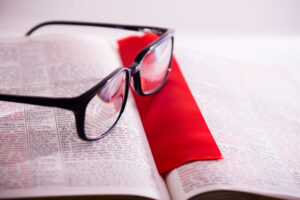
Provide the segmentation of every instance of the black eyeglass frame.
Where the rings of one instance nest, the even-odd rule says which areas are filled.
[[[131,65],[127,67],[119,67],[98,83],[87,91],[77,97],[69,98],[38,97],[32,96],[8,95],[4,94],[0,94],[0,100],[3,101],[23,103],[44,106],[61,108],[73,111],[75,118],[78,137],[86,141],[92,141],[97,140],[107,135],[116,124],[120,118],[126,105],[131,77],[133,77],[133,87],[136,93],[142,96],[146,96],[157,92],[165,83],[170,72],[172,60],[174,44],[173,30],[171,29],[148,26],[139,26],[116,24],[83,22],[73,21],[49,21],[47,22],[41,23],[35,26],[27,32],[25,36],[30,36],[33,32],[42,27],[49,25],[64,25],[87,26],[112,28],[143,32],[155,34],[159,36],[157,39],[143,49],[136,57]],[[90,101],[101,89],[104,86],[114,77],[125,70],[126,74],[124,100],[119,114],[115,122],[106,132],[95,138],[88,138],[85,133],[84,128],[85,113],[87,106]],[[160,86],[149,92],[143,92],[141,84],[140,71],[141,64],[145,56],[154,48],[171,37],[171,56],[167,72]]]

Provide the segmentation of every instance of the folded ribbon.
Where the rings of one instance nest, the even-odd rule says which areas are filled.
[[[173,57],[172,68],[170,74],[166,83],[159,92],[148,96],[140,96],[134,93],[136,103],[151,150],[159,172],[162,173],[166,172],[190,161],[201,160],[220,159],[222,156],[211,134],[199,109],[180,70],[177,61]],[[158,36],[151,34],[146,34],[142,36],[132,36],[118,41],[120,55],[123,62],[124,66],[130,66],[138,53],[146,46],[155,40]]]

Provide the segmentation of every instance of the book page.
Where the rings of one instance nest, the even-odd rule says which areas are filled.
[[[299,76],[300,72],[298,66],[281,66],[277,65],[267,66],[262,66],[239,61],[220,58],[213,55],[203,54],[186,49],[177,50],[177,58],[183,72],[202,113],[225,159],[214,161],[204,161],[192,162],[179,167],[169,173],[166,177],[167,184],[173,199],[186,199],[205,192],[223,190],[247,192],[282,198],[295,199],[300,199],[300,135],[300,85]]]
[[[136,108],[132,95],[130,93],[124,113],[115,128],[104,138],[93,142],[88,142],[78,139],[73,112],[62,109],[0,101],[0,198],[32,197],[78,195],[135,195],[158,199],[168,199],[168,193],[162,179],[157,172]],[[118,55],[110,45],[100,40],[72,38],[59,36],[51,37],[24,38],[17,41],[0,41],[0,93],[33,96],[74,97],[86,91],[115,69],[121,66]]]

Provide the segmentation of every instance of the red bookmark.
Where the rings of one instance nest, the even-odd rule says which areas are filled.
[[[221,159],[222,156],[212,136],[200,111],[182,74],[178,64],[173,57],[172,68],[170,74],[166,83],[159,92],[145,97],[140,96],[134,93],[134,97],[151,149],[155,161],[159,172],[164,173],[190,161],[201,160]],[[128,66],[132,63],[136,56],[142,49],[155,40],[158,36],[151,34],[146,34],[142,36],[132,36],[118,41],[120,55],[123,62],[124,66]]]

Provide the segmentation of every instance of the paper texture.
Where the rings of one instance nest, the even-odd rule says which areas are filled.
[[[73,113],[62,109],[12,103],[0,101],[0,198],[19,197],[74,195],[139,195],[154,198],[167,198],[165,189],[158,174],[133,100],[130,94],[125,112],[118,124],[109,135],[99,141],[89,142],[82,141],[77,135]],[[0,93],[7,93],[21,95],[67,97],[78,95],[98,82],[106,75],[120,65],[119,59],[110,46],[103,42],[88,40],[81,42],[75,38],[46,37],[35,39],[26,39],[10,42],[0,42]]]
[[[192,162],[177,168],[166,175],[166,183],[173,199],[186,199],[204,192],[225,190],[232,191],[241,191],[289,199],[300,199],[300,166],[299,162],[300,102],[299,92],[300,82],[298,78],[299,70],[297,66],[257,65],[217,57],[213,55],[202,54],[183,48],[177,48],[176,55],[179,64],[206,121],[224,157],[224,160]],[[125,111],[119,123],[107,137],[95,142],[85,142],[77,138],[74,120],[71,112],[60,109],[4,102],[0,100],[0,198],[4,198],[76,195],[137,195],[157,199],[168,199],[168,191],[157,171],[131,95]],[[80,45],[72,40],[64,40],[65,45],[61,44],[61,40],[56,37],[52,38],[0,42],[0,93],[64,97],[76,96],[99,81],[104,76],[120,65],[116,52],[106,51],[111,47],[101,43],[95,43],[95,48],[90,49],[92,43],[88,41]],[[71,57],[74,63],[68,62]]]
[[[217,143],[224,157],[224,160],[214,161],[194,162],[182,166],[171,172],[167,177],[167,184],[174,199],[185,199],[202,192],[218,190],[226,190],[251,192],[291,199],[295,198],[300,199],[300,159],[299,155],[300,112],[299,79],[295,79],[295,74],[300,74],[299,68],[295,66],[261,66],[217,57],[213,55],[206,55],[180,48],[176,53],[180,65],[198,104]]]

